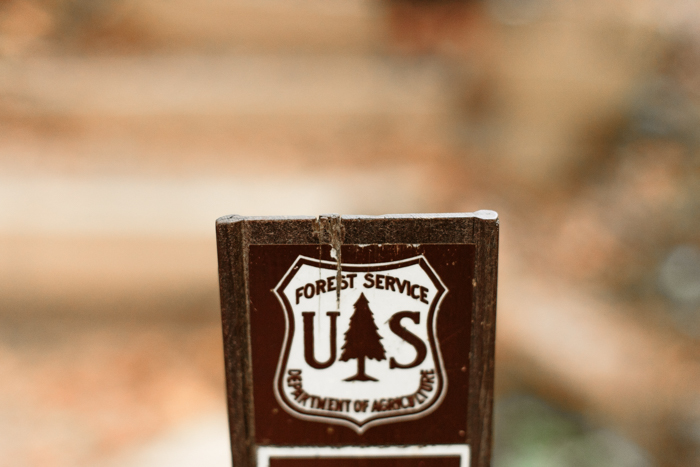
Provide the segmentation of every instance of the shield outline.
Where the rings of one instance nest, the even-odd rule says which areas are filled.
[[[285,318],[285,335],[273,385],[275,397],[282,408],[291,415],[303,420],[336,424],[348,427],[360,434],[373,426],[412,420],[424,417],[438,408],[446,395],[447,387],[446,371],[437,338],[437,317],[443,298],[449,291],[423,255],[390,262],[358,264],[340,263],[299,255],[272,291],[282,306]],[[300,410],[294,407],[286,400],[286,396],[281,387],[283,383],[282,372],[287,362],[291,346],[291,337],[295,332],[292,307],[283,291],[299,269],[303,264],[336,271],[340,265],[341,272],[373,272],[397,269],[396,265],[407,266],[418,264],[425,271],[437,289],[437,293],[430,305],[427,319],[429,343],[436,363],[438,396],[428,405],[419,411],[401,415],[384,415],[380,413],[360,424],[354,419],[341,415],[321,415]]]

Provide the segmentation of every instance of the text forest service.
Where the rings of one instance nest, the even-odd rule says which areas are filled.
[[[267,218],[223,217],[216,222],[228,400],[233,460],[235,467],[410,466],[488,466],[490,461],[493,387],[493,363],[498,234],[498,220],[494,212],[482,211],[473,214],[423,215],[367,217]]]

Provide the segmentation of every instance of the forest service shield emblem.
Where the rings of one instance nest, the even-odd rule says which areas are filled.
[[[447,388],[444,366],[436,334],[436,324],[441,301],[448,291],[424,256],[420,256],[393,262],[370,264],[345,264],[299,256],[286,273],[274,290],[285,311],[286,333],[274,381],[275,396],[283,408],[294,416],[306,420],[345,425],[360,433],[375,425],[420,418],[435,410],[441,403]]]

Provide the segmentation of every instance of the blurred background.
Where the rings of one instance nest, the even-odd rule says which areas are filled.
[[[222,215],[365,214],[497,210],[502,234],[498,320],[495,467],[574,466],[700,466],[700,8],[693,0],[485,0],[479,1],[249,0],[1,0],[0,5],[0,466],[189,466],[222,467],[229,463],[213,220]]]

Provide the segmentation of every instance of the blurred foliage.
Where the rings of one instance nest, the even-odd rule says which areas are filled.
[[[636,445],[613,431],[591,426],[582,415],[557,409],[542,400],[529,395],[513,394],[497,402],[495,413],[495,424],[494,467],[595,467],[605,466],[626,467],[653,467],[647,456]]]

